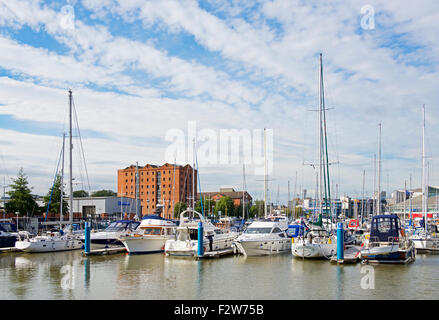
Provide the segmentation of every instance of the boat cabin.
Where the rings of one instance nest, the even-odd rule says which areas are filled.
[[[372,217],[370,236],[370,242],[395,242],[399,241],[399,235],[401,227],[399,218],[395,215],[380,215]]]
[[[136,229],[140,224],[141,223],[137,221],[127,220],[120,220],[118,221],[113,222],[104,230],[107,232],[129,231],[132,231]]]

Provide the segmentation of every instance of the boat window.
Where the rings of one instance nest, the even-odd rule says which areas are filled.
[[[381,233],[387,233],[391,231],[392,229],[392,219],[388,218],[380,218],[378,224],[378,231]]]
[[[284,233],[280,233],[278,234],[280,238],[281,237],[284,238],[285,236],[285,234]]]
[[[223,233],[222,230],[218,230],[216,229],[214,230],[216,234],[222,234]]]
[[[137,229],[138,225],[139,227],[140,222],[132,222],[134,223],[130,223],[128,227],[129,227],[129,229],[133,230]]]
[[[155,235],[160,235],[161,233],[161,229],[160,228],[156,228],[152,230],[152,234]]]
[[[248,228],[245,232],[245,233],[250,234],[255,234],[270,233],[271,229],[272,228],[259,228],[251,227],[253,228]]]
[[[272,231],[272,233],[278,233],[283,232],[279,229],[281,228],[275,227]]]
[[[107,228],[105,231],[121,231],[126,229],[128,223],[126,222],[112,222]]]

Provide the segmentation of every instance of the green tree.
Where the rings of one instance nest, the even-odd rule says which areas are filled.
[[[183,202],[177,202],[174,207],[174,217],[177,218],[179,217],[180,213],[187,209],[187,204]]]
[[[12,179],[13,183],[8,186],[12,189],[6,193],[9,195],[10,199],[5,205],[5,209],[7,213],[14,213],[18,212],[22,216],[28,214],[32,215],[40,210],[31,192],[32,189],[28,185],[27,177],[24,173],[23,168],[20,168],[16,179]]]
[[[258,217],[263,217],[264,213],[264,201],[262,200],[256,200],[249,210],[249,216],[253,218]]]
[[[100,190],[91,194],[92,197],[103,197],[114,196],[118,196],[116,195],[118,194],[111,190]]]
[[[78,197],[76,198],[83,197],[89,197],[89,193],[83,190],[77,190],[79,191],[74,191],[73,193],[73,197]]]
[[[223,197],[218,201],[216,202],[214,210],[216,216],[217,215],[218,216],[219,215],[219,211],[221,211],[221,215],[223,216],[227,215],[228,216],[232,216],[234,213],[234,209],[235,207],[233,201],[230,197],[226,196],[224,197]]]
[[[47,194],[44,198],[44,211],[47,212],[47,208],[49,205],[49,200],[50,202],[49,212],[52,213],[59,213],[60,211],[61,195],[61,176],[57,175],[53,188],[53,192],[51,187]],[[66,195],[63,191],[63,215],[67,214],[68,212],[68,204],[66,201]]]

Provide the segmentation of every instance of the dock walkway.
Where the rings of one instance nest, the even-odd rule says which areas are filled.
[[[99,255],[106,255],[119,253],[126,252],[126,248],[121,246],[122,247],[111,247],[107,248],[90,250],[88,253],[84,251],[82,251],[82,255],[84,256]]]
[[[209,258],[218,258],[225,255],[234,254],[234,250],[233,248],[229,248],[227,249],[215,251],[210,251],[204,252],[203,256],[201,257],[197,257],[198,259]]]
[[[332,263],[343,264],[352,264],[360,262],[359,254],[360,248],[359,246],[354,246],[347,248],[344,252],[344,259],[340,260],[337,259],[337,255],[333,256],[330,260]]]

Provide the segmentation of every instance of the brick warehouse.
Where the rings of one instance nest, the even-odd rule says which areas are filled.
[[[167,218],[173,218],[174,205],[178,202],[184,202],[189,205],[192,204],[192,176],[193,170],[190,165],[180,166],[167,163],[161,166],[148,164],[144,166],[138,166],[138,173],[139,177],[138,186],[138,196],[141,201],[142,215],[152,214],[156,213],[157,207],[164,206],[160,216]],[[136,165],[132,165],[126,168],[118,170],[118,196],[132,198],[136,198]],[[194,183],[195,199],[197,196],[197,170],[195,170],[194,179]]]

